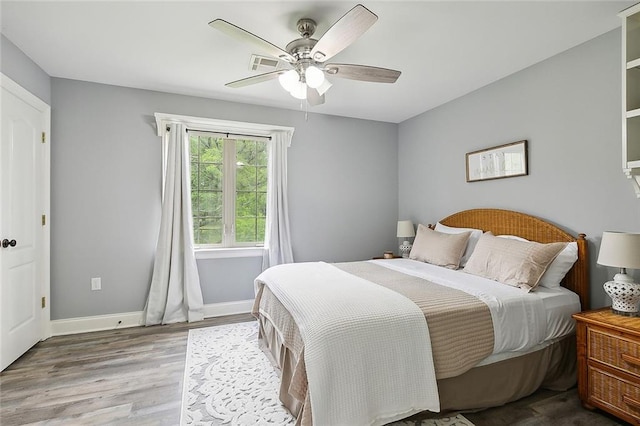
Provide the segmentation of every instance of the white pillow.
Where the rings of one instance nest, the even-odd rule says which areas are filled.
[[[561,286],[561,282],[578,259],[578,249],[577,242],[570,242],[558,255],[549,266],[539,281],[538,285],[548,288],[557,288]],[[529,241],[520,237],[509,235],[501,235],[498,237],[514,239],[521,241]]]
[[[471,232],[464,254],[460,261],[460,267],[464,267],[466,264],[483,232],[482,230],[471,228],[466,228],[450,227],[442,224],[438,222],[435,227],[435,231],[443,233],[453,234],[457,234],[465,232]]]

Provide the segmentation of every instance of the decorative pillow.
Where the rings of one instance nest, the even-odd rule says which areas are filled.
[[[416,236],[410,253],[409,258],[452,269],[458,269],[463,254],[467,245],[471,232],[467,232],[456,234],[448,234],[439,232],[432,230],[425,225],[419,224],[417,230]]]
[[[463,271],[497,281],[511,286],[518,287],[528,292],[535,288],[539,283],[540,279],[551,263],[565,247],[567,243],[556,243],[544,244],[497,237],[490,233],[484,233],[480,239]]]
[[[466,232],[471,232],[465,251],[461,259],[460,264],[460,268],[465,266],[479,239],[482,235],[483,231],[479,229],[469,228],[464,228],[450,227],[442,224],[438,222],[435,227],[435,231],[451,234],[456,234]]]
[[[578,259],[578,248],[576,242],[569,242],[566,246],[558,255],[549,266],[539,281],[538,285],[548,288],[557,288],[561,286],[561,283],[565,276]],[[501,235],[497,237],[515,239],[521,241],[529,241],[520,237],[508,235]]]

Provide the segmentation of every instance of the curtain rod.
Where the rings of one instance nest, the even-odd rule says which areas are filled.
[[[266,139],[271,140],[271,136],[258,135],[244,134],[237,133],[221,132],[204,130],[192,129],[186,129],[187,134],[189,131],[193,132],[206,133],[224,135],[228,138],[231,136],[236,136],[256,138]],[[170,131],[169,127],[167,127],[167,131]]]

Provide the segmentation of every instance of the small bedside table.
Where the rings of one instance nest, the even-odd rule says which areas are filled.
[[[612,313],[610,307],[596,310],[583,312],[572,315],[577,322],[578,391],[582,404],[589,409],[599,408],[633,424],[640,425],[640,318],[617,315]]]

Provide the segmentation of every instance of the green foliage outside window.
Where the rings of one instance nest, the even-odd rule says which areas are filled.
[[[235,171],[235,189],[227,189],[234,192],[235,203],[234,208],[235,241],[226,243],[231,246],[237,243],[263,243],[264,237],[266,212],[267,170],[266,142],[247,140],[230,140],[193,134],[190,138],[191,168],[191,189],[194,226],[194,245],[222,245],[224,241],[225,200],[224,159],[225,143],[232,145],[226,149],[234,149],[234,161],[232,167]]]

